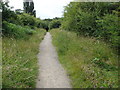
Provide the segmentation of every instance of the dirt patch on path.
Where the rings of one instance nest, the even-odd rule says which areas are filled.
[[[68,78],[66,73],[64,69],[59,62],[58,59],[57,53],[54,46],[52,45],[52,41],[51,36],[49,32],[47,32],[43,41],[41,42],[40,47],[40,53],[38,55],[40,69],[39,70],[39,74],[37,82],[36,88],[71,88],[70,81]]]

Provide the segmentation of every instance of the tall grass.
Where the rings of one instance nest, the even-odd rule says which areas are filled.
[[[2,58],[3,64],[2,68],[3,72],[2,76],[3,78],[2,82],[3,84],[3,88],[34,88],[38,70],[37,61],[37,56],[39,49],[39,44],[42,39],[43,39],[45,32],[45,30],[39,30],[39,29],[31,36],[27,36],[30,37],[26,40],[27,39],[17,39],[5,37],[3,37],[2,44],[3,44],[2,53],[3,53]]]
[[[115,53],[113,49],[110,48],[108,44],[95,38],[85,37],[81,36],[79,37],[74,33],[61,30],[53,29],[55,30],[51,30],[51,33],[53,37],[53,44],[56,46],[59,57],[60,62],[62,63],[65,69],[66,69],[71,80],[71,85],[72,83],[73,88],[112,88],[117,88],[118,86],[118,57]]]

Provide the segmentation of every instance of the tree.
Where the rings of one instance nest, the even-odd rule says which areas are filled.
[[[22,8],[24,8],[24,12],[34,16],[35,18],[36,16],[36,11],[34,9],[34,2],[31,0],[25,0],[23,3],[24,7]]]
[[[8,4],[10,2],[0,2],[0,3],[2,10],[2,19],[3,21],[7,21],[11,23],[16,23],[17,16],[14,11],[11,11],[12,6],[11,8]]]
[[[54,19],[56,20],[52,20],[49,24],[49,29],[55,28],[59,28],[61,25],[61,21],[58,19]]]

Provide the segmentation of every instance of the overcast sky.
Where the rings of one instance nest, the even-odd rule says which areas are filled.
[[[64,9],[64,5],[65,6],[71,2],[69,1],[74,1],[72,0],[33,0],[35,5],[36,15],[36,16],[42,18],[40,19],[51,18],[58,17],[62,17]],[[14,9],[23,9],[23,0],[8,0],[10,1],[9,5],[14,7]]]

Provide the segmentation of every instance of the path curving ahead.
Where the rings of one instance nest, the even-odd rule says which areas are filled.
[[[49,32],[47,32],[45,36],[43,41],[41,42],[40,47],[40,53],[38,54],[39,66],[40,66],[38,80],[37,78],[37,83],[36,88],[71,88],[70,81],[68,78],[66,73],[64,69],[59,62],[58,59],[57,53],[54,46],[52,45],[52,41],[51,36]]]

